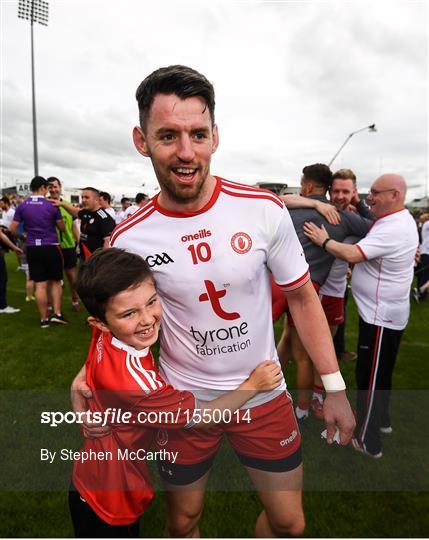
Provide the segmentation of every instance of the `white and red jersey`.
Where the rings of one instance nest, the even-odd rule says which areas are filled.
[[[424,221],[421,231],[421,236],[420,253],[422,254],[429,255],[429,220],[425,222]]]
[[[272,324],[270,273],[284,291],[292,290],[305,284],[309,279],[308,266],[288,212],[279,198],[270,192],[232,182],[216,177],[216,187],[210,200],[204,208],[194,213],[172,213],[160,207],[157,195],[144,207],[116,228],[111,238],[111,245],[134,252],[144,257],[153,270],[164,310],[161,332],[160,366],[164,376],[174,387],[193,390],[200,399],[214,398],[213,390],[230,391],[240,385],[260,362],[267,359],[277,360]],[[266,393],[255,396],[246,406],[253,406],[271,400],[276,394]]]
[[[339,298],[343,298],[345,294],[347,285],[347,272],[350,264],[346,261],[336,258],[333,263],[327,278],[319,291],[319,295]],[[355,244],[360,238],[358,237],[351,236],[345,238],[344,243],[349,244]]]
[[[94,394],[88,402],[91,413],[110,410],[131,413],[130,418],[124,423],[119,422],[119,417],[108,417],[108,423],[112,425],[112,431],[109,435],[96,439],[85,439],[81,452],[99,452],[110,459],[75,460],[73,470],[73,482],[80,494],[99,517],[111,525],[125,525],[134,522],[144,511],[153,497],[153,488],[149,470],[143,460],[121,459],[121,452],[134,452],[151,447],[158,428],[173,429],[183,428],[189,421],[195,408],[195,397],[189,392],[175,390],[163,380],[159,373],[149,348],[138,350],[121,342],[109,333],[94,329],[92,339],[85,366],[87,383]]]
[[[404,329],[408,321],[410,288],[414,273],[414,259],[418,244],[418,234],[416,224],[408,210],[404,209],[384,216],[376,220],[365,238],[359,241],[356,245],[364,257],[364,262],[355,265],[352,278],[352,290],[361,318],[369,324],[380,326],[396,330]]]

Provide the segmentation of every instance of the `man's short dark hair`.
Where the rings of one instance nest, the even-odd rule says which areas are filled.
[[[326,190],[330,188],[332,180],[332,173],[330,169],[327,165],[318,163],[316,164],[310,165],[303,168],[302,173],[303,173],[304,181],[312,181],[317,185],[326,189]]]
[[[7,196],[3,196],[1,199],[1,201],[5,204],[9,206],[13,205],[12,204],[10,200]]]
[[[30,190],[33,192],[37,191],[42,187],[48,186],[47,185],[47,181],[44,177],[38,176],[36,176],[31,180],[30,185]]]
[[[94,192],[97,196],[100,196],[100,191],[97,189],[93,187],[86,187],[81,189],[83,190],[81,191],[90,191]]]
[[[107,202],[110,206],[111,201],[111,197],[109,193],[104,191],[100,191],[99,194],[100,198],[102,198],[107,201]]]
[[[145,280],[149,279],[155,283],[150,267],[144,259],[138,255],[118,248],[112,248],[104,249],[100,248],[95,251],[79,268],[76,284],[76,289],[79,296],[90,315],[105,322],[106,307],[110,299],[131,287],[136,287]]]
[[[135,199],[136,204],[140,204],[139,203],[148,199],[148,196],[146,194],[142,193],[137,193]]]
[[[353,184],[356,185],[356,176],[352,170],[351,169],[343,168],[344,169],[340,169],[333,174],[332,178],[332,182],[336,179],[348,180],[348,179],[352,180]]]
[[[138,103],[140,124],[142,129],[146,131],[147,120],[150,109],[154,99],[157,94],[169,95],[174,94],[183,99],[194,97],[200,97],[204,99],[208,108],[212,122],[214,125],[215,96],[213,86],[205,77],[197,71],[189,67],[181,65],[173,65],[167,67],[159,68],[144,79],[137,89],[136,94],[136,98]]]
[[[123,197],[120,202],[122,203],[120,204],[125,204],[123,203],[128,202],[131,200],[127,197]]]
[[[54,177],[52,176],[47,179],[48,184],[50,184],[56,181],[61,188],[62,184],[60,180],[56,177]]]

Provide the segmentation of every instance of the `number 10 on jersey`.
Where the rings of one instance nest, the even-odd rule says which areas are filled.
[[[187,249],[191,253],[192,259],[193,264],[196,265],[200,262],[208,262],[211,258],[211,249],[208,243],[202,242],[195,245],[193,244],[189,245]]]

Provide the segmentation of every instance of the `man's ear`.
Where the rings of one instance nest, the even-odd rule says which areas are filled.
[[[94,326],[103,332],[107,332],[111,331],[109,329],[104,322],[97,318],[90,315],[87,319],[88,324],[92,326]]]
[[[133,130],[133,141],[136,148],[139,153],[146,157],[150,157],[150,152],[147,145],[146,138],[145,134],[141,127],[135,126]]]
[[[218,128],[217,124],[214,124],[213,129],[213,139],[212,154],[215,153],[218,147],[219,143],[219,135]]]
[[[305,186],[305,190],[306,196],[307,196],[312,194],[314,190],[314,182],[310,180],[307,180],[304,185]]]

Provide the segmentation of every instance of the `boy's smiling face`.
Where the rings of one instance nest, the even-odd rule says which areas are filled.
[[[117,294],[110,299],[106,307],[105,318],[106,322],[101,321],[93,317],[88,318],[89,322],[105,332],[109,331],[118,339],[124,343],[139,350],[153,345],[157,341],[162,314],[162,307],[153,282],[151,279],[147,279],[137,285],[129,288]]]

